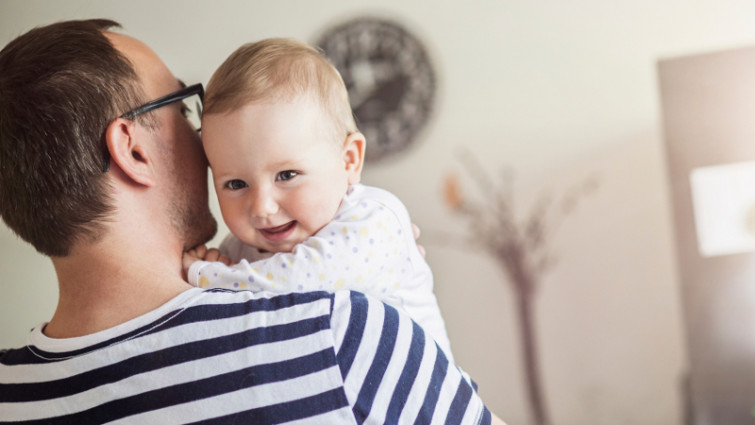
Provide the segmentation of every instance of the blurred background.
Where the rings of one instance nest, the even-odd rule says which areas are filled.
[[[685,110],[690,101],[705,102],[706,97],[684,96],[700,79],[694,76],[707,59],[727,70],[731,51],[751,55],[755,40],[755,2],[739,0],[631,1],[576,0],[569,2],[398,0],[345,1],[188,1],[0,0],[0,46],[31,28],[60,20],[102,17],[120,21],[126,33],[149,44],[179,79],[206,84],[215,68],[240,44],[268,37],[291,37],[314,44],[336,26],[364,16],[399,24],[422,43],[434,73],[435,91],[427,123],[405,147],[367,164],[362,182],[388,189],[402,199],[420,228],[457,363],[474,378],[488,407],[509,424],[602,425],[752,424],[755,404],[753,344],[736,344],[755,335],[755,293],[749,249],[719,252],[709,259],[700,253],[692,219],[689,172],[698,167],[755,160],[755,131],[738,133],[736,149],[716,158],[717,146],[726,146],[728,134],[708,131],[728,124],[726,113],[706,122],[711,110]],[[50,318],[56,306],[57,287],[51,263],[0,225],[0,347],[21,346],[29,329]],[[754,79],[735,109],[744,128],[755,111]],[[741,93],[731,74],[713,70],[707,88],[728,80],[730,93]],[[518,260],[481,244],[491,234],[492,245],[522,247]],[[690,159],[686,145],[695,140],[707,146]],[[738,78],[755,73],[755,61],[745,61]],[[217,241],[228,232],[213,198],[213,210],[221,225]],[[525,279],[511,273],[516,264],[524,265]]]

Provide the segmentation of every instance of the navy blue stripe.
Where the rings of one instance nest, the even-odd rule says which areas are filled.
[[[491,412],[485,407],[483,407],[483,412],[482,417],[480,420],[479,425],[491,425],[492,419]]]
[[[466,411],[468,405],[473,393],[472,389],[464,379],[461,379],[455,395],[450,406],[449,412],[447,416],[445,424],[452,425],[460,424]]]
[[[431,423],[435,408],[443,382],[447,373],[448,361],[443,352],[436,344],[437,355],[435,364],[433,370],[431,380],[427,390],[423,404],[414,423],[420,425]]]
[[[0,357],[0,364],[11,366],[25,364],[40,364],[64,360],[71,357],[79,356],[98,349],[112,345],[121,341],[149,335],[186,324],[241,316],[260,311],[271,311],[309,303],[325,298],[333,298],[332,294],[323,291],[315,292],[283,294],[274,297],[253,299],[238,303],[210,304],[203,304],[173,311],[147,325],[141,327],[130,332],[97,344],[77,350],[65,352],[48,352],[33,346],[10,350]],[[213,293],[232,293],[239,292],[223,289],[212,289],[204,292]],[[30,350],[34,351],[38,356],[34,355]]]
[[[377,392],[393,353],[396,341],[399,325],[399,315],[395,308],[385,305],[383,310],[385,311],[383,325],[375,356],[369,369],[352,410],[357,423],[362,424],[369,414]]]
[[[82,412],[55,418],[23,422],[27,424],[39,424],[53,422],[57,424],[99,424],[142,413],[224,394],[272,382],[278,382],[312,373],[335,366],[335,359],[332,349],[329,348],[306,356],[276,363],[262,364],[208,378],[149,391],[129,397],[105,403]]]
[[[351,309],[350,316],[343,342],[337,354],[341,375],[345,381],[355,358],[362,339],[365,326],[367,320],[368,302],[365,296],[358,292],[350,292]]]
[[[412,336],[411,344],[404,368],[398,381],[388,408],[385,421],[387,423],[397,423],[406,403],[419,370],[424,353],[425,341],[423,330],[413,321]]]
[[[110,365],[67,378],[39,383],[0,384],[0,402],[17,402],[58,398],[81,392],[135,375],[186,362],[197,360],[254,346],[279,341],[294,339],[302,336],[309,335],[330,327],[330,317],[326,315],[288,324],[251,329],[230,335],[183,344],[144,354]]]
[[[342,387],[313,396],[285,403],[262,407],[214,419],[195,422],[197,424],[209,425],[213,424],[224,425],[232,423],[262,425],[275,424],[308,418],[325,413],[337,410],[348,405],[348,401]]]

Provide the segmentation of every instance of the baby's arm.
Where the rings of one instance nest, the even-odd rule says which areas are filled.
[[[202,287],[220,287],[234,289],[266,290],[278,292],[318,290],[332,290],[350,288],[374,294],[387,301],[395,298],[396,289],[410,283],[413,265],[407,261],[409,247],[403,241],[406,236],[399,233],[400,226],[394,212],[375,201],[366,201],[341,210],[336,218],[316,234],[295,247],[291,253],[278,253],[267,259],[251,262],[244,260],[230,267],[219,263],[199,261],[191,265],[188,275],[190,283]]]
[[[199,245],[190,250],[183,252],[182,265],[184,278],[186,278],[190,267],[194,262],[199,261],[220,262],[226,265],[230,265],[230,260],[228,256],[222,254],[218,249],[214,248],[209,249],[204,245]]]
[[[229,265],[204,259],[194,258],[187,272],[189,282],[195,286],[204,287],[217,287],[233,289],[249,289],[259,291],[265,290],[279,292],[301,291],[317,289],[323,289],[323,285],[313,286],[311,280],[311,276],[322,276],[322,255],[315,250],[311,253],[306,249],[304,244],[298,244],[292,253],[278,253],[269,258],[251,262],[246,259],[241,259],[238,264]],[[304,279],[302,274],[311,285],[296,284]],[[297,269],[292,268],[293,264],[297,264]]]

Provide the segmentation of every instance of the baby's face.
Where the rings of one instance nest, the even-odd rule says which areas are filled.
[[[203,144],[213,172],[214,183],[223,217],[231,232],[244,243],[272,252],[289,252],[298,243],[317,232],[333,218],[352,179],[345,163],[343,144],[334,141],[327,116],[313,103],[302,99],[286,103],[251,103],[235,111],[207,115],[203,118],[202,129]]]

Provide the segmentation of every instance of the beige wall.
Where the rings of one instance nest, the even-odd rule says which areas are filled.
[[[685,319],[692,399],[695,406],[695,418],[698,425],[735,424],[752,424],[755,404],[755,368],[752,363],[755,352],[755,286],[753,278],[755,256],[750,252],[739,252],[727,255],[705,256],[698,249],[698,241],[708,241],[699,231],[696,222],[702,212],[701,205],[720,205],[722,200],[701,203],[699,186],[690,185],[691,171],[705,167],[739,164],[755,160],[755,126],[752,118],[755,113],[755,48],[740,49],[664,60],[659,65],[659,73],[665,140],[668,154],[678,262],[680,266],[681,297]],[[735,226],[741,223],[733,218],[719,222]],[[693,209],[693,187],[697,188],[696,210]],[[713,230],[717,235],[727,234],[725,229],[717,228]],[[728,205],[736,205],[737,198],[729,198]],[[733,187],[736,181],[730,179],[728,186]],[[716,188],[717,195],[726,191]]]
[[[436,277],[436,288],[458,362],[473,375],[491,409],[511,424],[528,424],[511,289],[492,260],[433,242],[441,230],[461,231],[463,224],[444,210],[439,190],[443,174],[459,167],[454,155],[462,145],[477,153],[485,167],[495,175],[505,166],[514,167],[520,204],[524,206],[543,189],[558,193],[593,172],[601,177],[601,187],[565,221],[552,240],[559,262],[542,283],[537,302],[538,336],[547,401],[554,424],[672,425],[682,423],[681,377],[686,364],[664,152],[662,148],[655,63],[662,57],[755,44],[755,3],[729,0],[666,1],[642,0],[627,1],[580,0],[569,2],[390,0],[312,2],[308,1],[22,1],[0,0],[0,45],[33,26],[67,18],[108,17],[121,21],[127,32],[151,45],[175,73],[186,81],[207,81],[214,68],[240,43],[270,36],[288,36],[310,41],[329,24],[363,12],[393,17],[407,24],[429,44],[440,75],[440,95],[434,120],[415,147],[391,163],[368,166],[364,181],[387,188],[402,198],[426,235],[428,258]],[[47,260],[38,256],[0,225],[0,346],[21,344],[27,329],[49,318],[56,302],[55,276]]]

